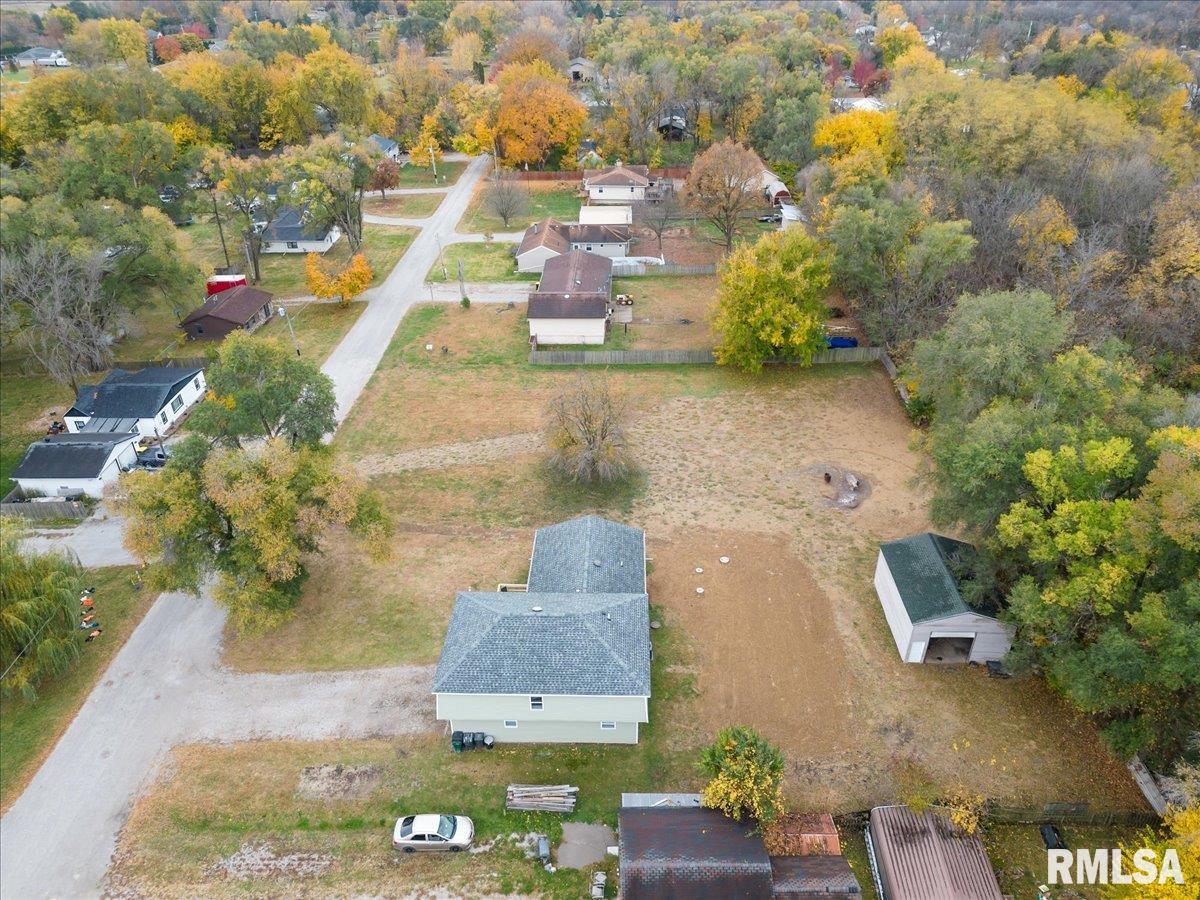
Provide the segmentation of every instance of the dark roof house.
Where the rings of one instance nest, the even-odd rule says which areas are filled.
[[[98,477],[108,462],[114,451],[123,444],[137,439],[139,435],[133,434],[62,433],[45,437],[29,446],[23,458],[11,475],[15,479],[89,479]]]
[[[688,898],[692,900],[726,900],[730,898],[768,900],[772,895],[772,864],[753,822],[736,822],[716,810],[684,807],[664,808],[621,808],[619,815],[619,874],[621,895],[629,900],[649,900],[653,898]]]
[[[332,224],[321,222],[306,215],[306,208],[285,205],[278,210],[273,220],[261,230],[261,236],[264,242],[272,242],[319,243],[327,240],[334,229]]]
[[[81,386],[74,404],[66,414],[65,418],[84,416],[100,419],[152,419],[194,377],[204,370],[200,368],[150,367],[133,372],[115,368],[100,384]]]
[[[400,154],[400,148],[398,143],[394,140],[378,134],[372,133],[368,139],[375,144],[380,151],[386,155],[393,158]]]
[[[794,898],[835,895],[861,896],[861,888],[846,858],[840,855],[806,855],[802,856],[771,856],[773,891],[774,898]]]
[[[538,287],[539,293],[555,293],[570,297],[585,294],[601,294],[607,297],[611,292],[612,271],[613,265],[610,258],[575,249],[545,261]]]
[[[192,339],[205,338],[220,338],[237,329],[251,331],[268,321],[272,313],[273,294],[247,285],[239,285],[211,295],[204,303],[181,321],[180,326]]]
[[[918,816],[905,805],[872,808],[869,820],[869,846],[885,895],[891,900],[1001,900],[1002,894],[983,845],[977,837],[962,834],[943,816],[929,809]]]

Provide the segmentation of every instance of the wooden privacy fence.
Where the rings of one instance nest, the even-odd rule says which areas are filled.
[[[163,367],[186,368],[201,368],[209,365],[210,359],[204,356],[190,357],[165,358],[157,360],[118,360],[113,362],[112,368],[119,368],[134,371],[146,368]]]
[[[614,261],[612,271],[613,277],[646,276],[703,275],[711,275],[716,273],[717,268],[715,264],[691,265],[665,264],[649,264]]]
[[[0,515],[23,518],[31,521],[57,519],[82,519],[87,517],[91,511],[86,503],[74,500],[48,500],[40,502],[18,502],[24,498],[20,488],[16,488],[0,499]]]
[[[988,802],[984,816],[991,821],[1012,824],[1050,822],[1056,824],[1099,826],[1107,827],[1118,826],[1134,827],[1159,824],[1160,818],[1151,811],[1130,810],[1126,811],[1090,810],[1088,803],[1048,803],[1041,807],[1010,807]]]

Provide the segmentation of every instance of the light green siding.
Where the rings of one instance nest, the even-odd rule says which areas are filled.
[[[647,722],[648,697],[616,697],[543,695],[541,709],[533,709],[529,695],[438,694],[436,717],[449,724],[451,730],[482,731],[493,735],[498,742],[562,742],[637,743],[639,722]],[[517,728],[504,728],[504,720],[517,721]],[[614,729],[601,728],[602,723],[614,723]]]
[[[512,720],[518,722],[515,728],[505,727],[503,720],[478,719],[451,719],[448,724],[451,731],[457,730],[486,733],[492,735],[497,743],[597,743],[636,744],[638,740],[638,722],[614,722],[614,729],[603,729],[599,721],[577,721],[540,720],[527,718]]]

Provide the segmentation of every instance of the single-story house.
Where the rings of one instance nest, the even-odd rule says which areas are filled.
[[[648,167],[643,165],[626,166],[619,162],[616,165],[596,170],[584,171],[583,186],[588,196],[589,203],[596,204],[612,203],[627,204],[655,197],[658,185],[650,176]]]
[[[637,743],[640,723],[648,722],[651,656],[648,599],[645,589],[645,538],[642,530],[590,515],[536,531],[527,590],[458,593],[434,679],[437,719],[447,722],[451,731],[487,732],[498,742]]]
[[[874,97],[849,97],[847,98],[835,98],[830,101],[830,108],[831,112],[867,111],[880,112],[884,111],[887,107],[883,101]]]
[[[583,251],[613,258],[628,256],[631,240],[628,225],[565,224],[551,218],[544,221],[531,224],[526,230],[516,252],[517,268],[520,272],[541,272],[547,260],[572,251]]]
[[[12,59],[21,68],[34,66],[67,67],[71,65],[62,50],[43,47],[32,47],[22,52],[14,55]]]
[[[963,834],[944,816],[930,809],[919,815],[905,806],[885,806],[871,809],[867,834],[869,852],[882,896],[890,900],[1002,900],[1002,894],[983,845],[978,837]]]
[[[324,255],[337,241],[341,235],[340,228],[334,224],[323,224],[310,219],[303,208],[286,206],[279,209],[270,224],[256,223],[262,239],[262,253],[303,253],[314,252]]]
[[[381,153],[386,157],[392,160],[397,161],[401,158],[402,152],[399,144],[394,140],[378,134],[374,133],[369,136],[368,140],[374,143]]]
[[[580,140],[579,146],[576,152],[576,162],[578,167],[583,168],[598,168],[604,166],[604,160],[599,151],[598,145],[596,141],[590,139]]]
[[[567,72],[569,79],[573,82],[586,82],[595,80],[598,70],[595,63],[583,57],[578,57],[571,60],[568,64]]]
[[[100,384],[82,386],[73,405],[63,416],[69,433],[100,433],[123,434],[136,433],[144,437],[162,436],[205,396],[206,384],[203,368],[152,367],[133,372],[115,368]]]
[[[25,496],[77,496],[81,494],[98,498],[102,496],[103,489],[136,463],[139,434],[135,433],[65,433],[48,436],[30,445],[21,461],[11,475]]]
[[[579,215],[579,225],[631,225],[633,220],[633,211],[630,205],[585,205],[580,208]]]
[[[659,793],[623,793],[619,815],[618,859],[621,896],[628,898],[791,898],[828,895],[861,896],[861,889],[847,861],[841,854],[831,816],[823,814],[833,832],[831,851],[814,846],[812,854],[769,856],[754,821],[737,822],[714,810],[702,808],[699,794]]]
[[[983,662],[1002,659],[1012,645],[1013,629],[997,620],[995,608],[979,605],[969,607],[961,592],[963,573],[975,549],[971,545],[928,532],[881,544],[875,575],[875,588],[902,659],[906,662]]]
[[[190,339],[220,339],[235,330],[253,331],[269,320],[273,314],[273,294],[247,285],[238,285],[213,294],[199,307],[179,323]]]
[[[668,115],[661,116],[658,120],[657,129],[665,141],[681,141],[688,135],[688,125],[686,117],[680,110]]]
[[[546,260],[537,289],[529,295],[527,311],[531,339],[540,344],[603,344],[606,338],[612,311],[611,306],[612,262],[610,258],[579,250],[573,250]]]

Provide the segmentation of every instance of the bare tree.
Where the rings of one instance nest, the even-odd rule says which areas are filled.
[[[729,139],[710,147],[696,159],[687,180],[686,191],[689,203],[698,214],[717,228],[726,251],[731,250],[735,238],[742,232],[748,214],[763,203],[762,186],[763,166],[757,155]]]
[[[519,178],[510,173],[498,174],[488,184],[484,192],[483,201],[486,209],[500,218],[506,229],[512,220],[528,210],[530,198],[529,191]]]
[[[550,402],[547,432],[550,467],[568,480],[579,482],[609,482],[623,478],[630,473],[632,466],[628,453],[624,424],[628,413],[624,398],[614,395],[606,382],[581,375],[571,386]]]
[[[663,235],[666,229],[681,218],[681,208],[676,194],[672,191],[665,194],[659,202],[641,201],[634,206],[634,218],[636,223],[648,229],[655,235],[660,257],[663,257]]]
[[[113,326],[119,309],[105,299],[101,284],[107,262],[100,253],[83,259],[76,258],[63,248],[44,244],[35,244],[21,254],[0,253],[0,282],[3,286],[2,322],[15,326],[19,341],[52,378],[77,390],[81,377],[109,366],[112,360]]]

